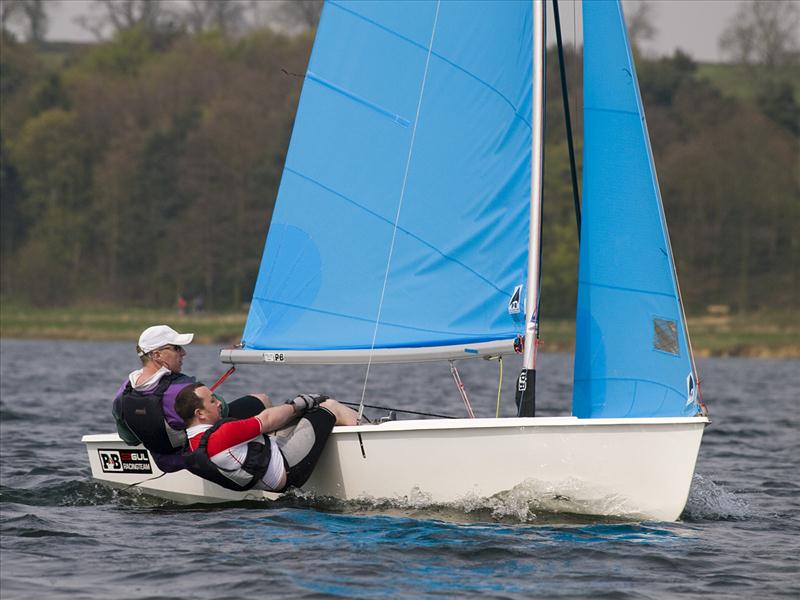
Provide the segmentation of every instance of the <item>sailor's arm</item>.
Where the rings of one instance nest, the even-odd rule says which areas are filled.
[[[298,414],[292,404],[284,404],[267,408],[255,416],[261,422],[261,433],[267,433],[272,432],[281,428],[291,421]]]
[[[275,431],[290,422],[293,418],[302,416],[306,411],[314,409],[322,402],[328,399],[328,396],[319,394],[301,394],[283,404],[284,405],[270,407],[261,412],[257,417],[262,425],[262,433],[266,433]]]

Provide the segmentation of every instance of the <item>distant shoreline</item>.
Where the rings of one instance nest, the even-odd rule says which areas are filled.
[[[244,327],[246,316],[245,312],[208,312],[180,315],[176,311],[110,307],[92,308],[40,309],[3,306],[0,312],[0,337],[27,339],[59,339],[97,341],[127,341],[133,344],[143,329],[153,324],[166,323],[181,331],[194,332],[196,342],[230,346],[238,344]],[[800,358],[800,321],[790,313],[758,313],[749,316],[733,315],[689,317],[689,330],[695,356],[703,357]],[[569,352],[573,350],[574,338],[574,324],[568,318],[542,321],[540,351],[545,352]]]

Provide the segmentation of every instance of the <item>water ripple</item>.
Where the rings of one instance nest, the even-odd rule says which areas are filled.
[[[686,507],[681,517],[690,521],[713,520],[742,520],[752,516],[752,509],[748,502],[707,478],[699,474],[695,474]]]

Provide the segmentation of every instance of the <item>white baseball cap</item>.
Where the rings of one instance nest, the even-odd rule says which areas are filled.
[[[145,354],[168,345],[174,345],[183,346],[191,343],[194,333],[181,334],[170,327],[166,325],[157,325],[150,327],[143,331],[139,338],[138,345],[141,350]]]

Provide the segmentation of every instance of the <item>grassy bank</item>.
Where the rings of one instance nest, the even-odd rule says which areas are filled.
[[[66,339],[135,341],[142,330],[152,324],[167,323],[179,330],[195,332],[198,342],[222,345],[238,344],[246,317],[245,313],[204,313],[179,316],[175,311],[113,308],[34,309],[4,305],[0,309],[0,337],[16,338]],[[734,315],[689,317],[689,327],[695,353],[699,356],[731,356],[800,358],[800,318],[790,313],[760,313],[746,316]],[[570,351],[573,345],[574,323],[568,320],[544,320],[541,326],[541,351]]]
[[[205,312],[180,316],[176,311],[121,308],[93,308],[37,309],[16,307],[3,305],[0,309],[0,336],[12,338],[74,339],[104,341],[115,340],[135,342],[145,328],[154,324],[166,323],[181,331],[195,332],[195,340],[201,343],[228,345],[239,342],[247,314]]]

